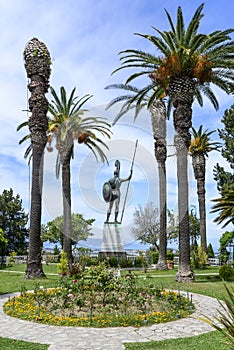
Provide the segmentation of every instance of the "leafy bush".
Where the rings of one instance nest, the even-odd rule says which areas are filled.
[[[192,267],[195,268],[204,268],[207,262],[208,255],[206,253],[201,246],[194,245],[192,252]]]
[[[11,252],[7,258],[6,261],[6,266],[10,267],[15,265],[15,262],[14,257],[18,254],[15,252]]]
[[[137,257],[136,258],[134,261],[134,266],[137,267],[145,267],[147,265],[145,257],[141,256]]]
[[[133,267],[133,263],[132,260],[124,258],[120,260],[119,264],[121,268],[129,268]]]
[[[118,264],[118,259],[114,256],[110,256],[108,262],[111,268],[112,267],[118,267],[119,263]]]
[[[217,330],[224,335],[225,339],[225,344],[227,344],[230,348],[230,349],[234,350],[234,289],[229,289],[224,283],[224,286],[227,292],[228,297],[224,297],[224,303],[220,302],[219,301],[222,311],[218,310],[218,316],[214,317],[215,321],[215,322],[211,319],[206,317],[205,321],[207,322]],[[229,266],[221,266],[224,267],[231,267]]]
[[[60,259],[58,265],[58,270],[61,275],[66,275],[67,273],[68,267],[68,263],[67,256],[66,252],[62,251],[60,257]]]
[[[61,277],[59,288],[49,289],[48,290],[38,284],[34,287],[34,293],[26,293],[23,291],[19,297],[9,298],[4,307],[6,313],[14,317],[57,325],[99,327],[130,326],[139,327],[174,320],[179,317],[185,317],[192,312],[190,309],[190,301],[177,293],[172,291],[166,291],[153,287],[138,287],[136,283],[137,277],[131,271],[125,276],[121,276],[119,270],[111,268],[104,261],[98,265],[82,272],[78,278],[73,280],[68,276]]]
[[[220,278],[224,280],[225,281],[226,281],[230,280],[233,275],[234,275],[234,271],[231,266],[226,265],[222,265],[224,266],[221,266],[219,270],[219,274]]]
[[[157,252],[153,252],[152,255],[152,262],[153,264],[157,264],[158,262],[159,257],[159,253]]]
[[[168,251],[166,254],[166,257],[168,261],[173,261],[174,257],[174,254],[173,253]]]

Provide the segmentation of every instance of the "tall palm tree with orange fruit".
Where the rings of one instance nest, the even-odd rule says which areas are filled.
[[[174,107],[173,115],[175,131],[174,143],[176,148],[177,164],[178,197],[179,219],[179,268],[175,279],[180,282],[192,281],[195,277],[190,265],[189,218],[187,159],[191,136],[189,130],[192,125],[192,105],[195,98],[202,107],[204,94],[211,102],[216,110],[219,104],[211,87],[215,85],[227,93],[233,92],[234,76],[234,62],[233,58],[234,42],[230,36],[234,29],[228,29],[223,31],[217,30],[209,34],[197,33],[203,16],[202,10],[205,4],[200,4],[186,28],[181,7],[177,11],[177,20],[175,26],[169,13],[165,9],[170,28],[167,32],[154,27],[153,28],[157,35],[137,34],[152,44],[154,49],[160,51],[158,55],[134,49],[125,50],[120,52],[121,65],[113,73],[125,68],[136,69],[127,79],[124,85],[128,86],[134,80],[140,77],[142,82],[144,76],[150,78],[144,87],[140,87],[138,92],[124,104],[117,118],[123,116],[134,104],[138,111],[145,96],[150,95],[148,101],[148,108],[156,100],[168,96],[168,106]]]
[[[53,100],[49,104],[48,110],[50,114],[47,133],[48,137],[48,151],[53,151],[52,143],[54,138],[58,152],[56,164],[56,175],[58,178],[60,171],[60,166],[62,170],[63,215],[64,217],[63,244],[63,250],[66,251],[69,267],[72,263],[71,214],[71,178],[70,163],[74,153],[74,144],[76,140],[79,145],[85,145],[91,150],[97,160],[106,161],[108,160],[102,148],[108,149],[107,146],[97,134],[110,138],[111,134],[110,129],[110,125],[104,118],[92,117],[84,117],[83,113],[88,110],[83,109],[84,104],[93,96],[88,94],[82,97],[75,96],[75,87],[68,98],[64,87],[60,87],[60,98],[56,93],[52,86],[50,89]]]

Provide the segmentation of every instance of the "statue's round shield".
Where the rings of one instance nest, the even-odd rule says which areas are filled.
[[[112,196],[112,190],[111,186],[109,182],[105,182],[103,186],[103,192],[102,190],[104,200],[106,201],[104,202],[111,202]]]
[[[105,182],[103,186],[103,192],[102,190],[104,200],[107,202],[109,202],[113,201],[118,198],[119,194],[119,192],[117,190],[113,189],[110,182]]]

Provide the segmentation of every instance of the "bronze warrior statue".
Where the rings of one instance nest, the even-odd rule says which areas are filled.
[[[115,205],[115,223],[121,223],[117,221],[118,213],[119,213],[120,193],[120,188],[122,183],[130,180],[132,176],[132,169],[130,170],[130,174],[128,178],[121,179],[120,176],[120,164],[119,160],[116,160],[115,163],[114,177],[109,180],[109,181],[104,183],[103,188],[103,196],[105,201],[109,203],[109,207],[107,213],[107,217],[105,223],[109,223],[109,220],[114,203]]]

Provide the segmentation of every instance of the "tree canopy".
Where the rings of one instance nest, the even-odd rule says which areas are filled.
[[[3,233],[4,238],[8,240],[3,253],[8,256],[11,252],[15,252],[20,255],[22,254],[26,254],[27,250],[28,229],[26,227],[28,220],[28,214],[25,213],[22,205],[22,201],[19,195],[14,196],[12,189],[8,190],[4,190],[0,197],[0,227]]]
[[[229,164],[231,169],[234,169],[234,103],[230,108],[225,111],[223,117],[221,121],[224,125],[223,129],[218,129],[219,136],[223,142],[222,152],[222,156],[226,159]],[[230,190],[234,190],[234,176],[233,172],[228,171],[221,166],[217,163],[214,169],[214,178],[217,182],[217,188],[220,193],[224,191]]]
[[[91,226],[95,219],[84,219],[82,215],[78,214],[72,213],[72,230],[71,234],[72,244],[75,245],[81,240],[86,240],[91,234],[92,236],[91,230]],[[42,233],[42,242],[48,241],[55,244],[58,243],[63,247],[63,234],[64,220],[63,216],[59,216],[45,225],[42,225],[41,233]]]
[[[158,207],[157,209],[151,201],[144,207],[138,205],[133,215],[134,219],[133,225],[131,229],[132,234],[139,240],[143,243],[151,244],[153,248],[157,251],[159,250],[159,234],[160,230],[159,221],[159,212]],[[177,238],[178,234],[178,227],[173,213],[169,211],[168,222],[167,239],[171,241]]]

